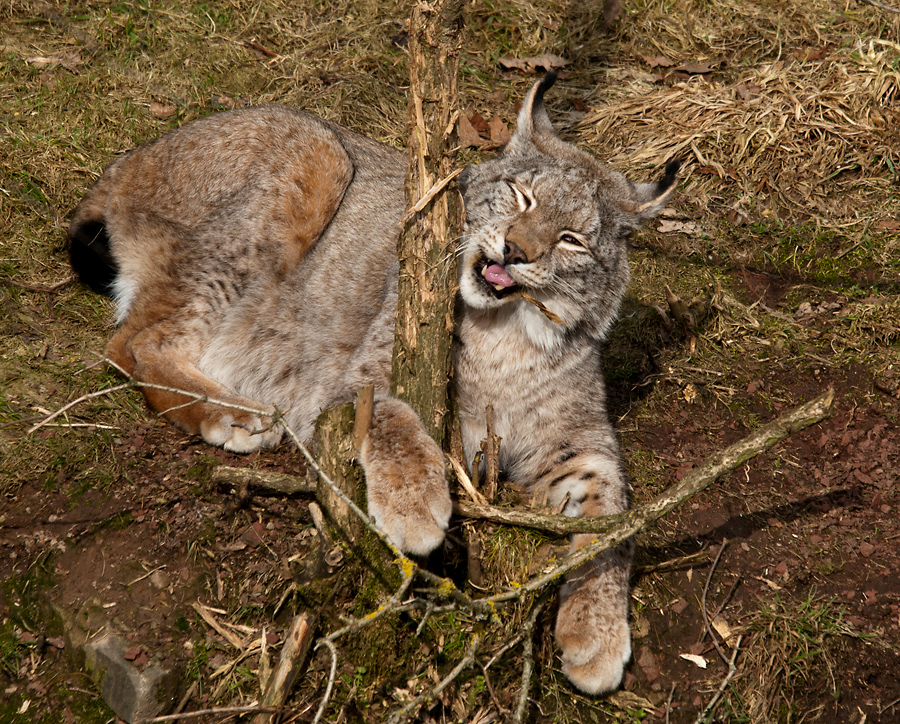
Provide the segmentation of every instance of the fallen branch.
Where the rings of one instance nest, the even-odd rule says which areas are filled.
[[[765,425],[738,442],[713,455],[701,465],[647,504],[624,513],[608,516],[573,518],[560,515],[551,515],[522,510],[480,505],[464,501],[455,501],[454,510],[463,517],[488,520],[509,525],[533,528],[560,534],[583,533],[608,533],[626,525],[635,532],[642,530],[750,459],[767,450],[790,435],[822,420],[831,412],[834,398],[833,388],[811,401],[795,408]]]
[[[8,286],[12,286],[26,290],[43,293],[57,293],[66,286],[75,281],[75,277],[68,277],[49,286],[39,285],[34,285],[3,277],[0,277],[0,284]]]
[[[314,622],[305,614],[300,614],[294,618],[287,637],[282,647],[278,664],[270,678],[260,704],[264,707],[283,707],[286,702],[298,675],[305,663],[313,636]],[[274,720],[270,712],[261,712],[253,720],[253,724],[267,724]]]
[[[210,480],[217,485],[232,485],[239,486],[244,484],[266,490],[289,495],[298,494],[315,494],[316,490],[315,481],[309,477],[303,477],[271,471],[227,466],[218,466],[213,469]]]
[[[695,724],[702,724],[707,721],[707,716],[714,708],[737,671],[735,663],[743,636],[742,635],[737,638],[731,658],[728,663],[729,669],[728,673],[716,693],[695,721]]]
[[[516,724],[520,724],[525,721],[525,716],[534,664],[533,643],[534,631],[538,617],[549,598],[549,591],[545,591],[539,599],[535,602],[523,629],[523,661],[521,682],[519,695],[516,710],[512,722]]]
[[[888,12],[900,14],[900,8],[895,7],[886,5],[875,0],[860,0],[861,2],[865,3],[882,10]]]

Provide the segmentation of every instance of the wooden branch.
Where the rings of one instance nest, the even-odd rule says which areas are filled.
[[[541,611],[549,599],[550,590],[544,592],[534,604],[525,624],[523,632],[523,661],[521,683],[516,709],[513,717],[512,724],[522,724],[525,720],[531,680],[534,666],[533,642],[535,626]]]
[[[864,3],[865,3],[882,10],[888,12],[900,14],[900,8],[895,7],[886,5],[875,0],[859,0]]]
[[[359,451],[366,436],[371,426],[374,404],[374,385],[369,384],[360,388],[357,393],[357,400],[355,410],[355,418],[353,432],[353,440],[355,449]]]
[[[494,412],[492,404],[488,404],[485,411],[486,431],[486,437],[481,443],[481,449],[485,463],[485,478],[483,485],[484,495],[488,501],[493,502],[496,498],[499,474],[499,448],[501,440],[494,432]]]
[[[272,471],[226,466],[221,465],[214,468],[211,475],[211,481],[218,485],[232,485],[239,486],[244,484],[261,489],[289,495],[299,494],[307,495],[316,493],[316,482],[311,476],[303,477]]]
[[[546,569],[544,573],[530,579],[524,584],[502,593],[478,600],[492,604],[519,599],[528,593],[536,591],[551,583],[556,582],[565,574],[649,527],[656,521],[725,474],[732,471],[744,462],[794,433],[822,420],[831,412],[834,399],[834,390],[830,389],[817,398],[786,413],[737,443],[712,456],[699,468],[693,471],[648,504],[624,513],[607,517],[603,529],[593,541]]]
[[[635,509],[617,515],[575,518],[539,513],[523,509],[503,508],[460,500],[454,501],[454,512],[465,518],[487,520],[501,524],[537,529],[561,535],[576,533],[606,533],[629,521],[641,520],[646,522],[646,527],[751,458],[767,450],[790,435],[824,419],[832,410],[834,391],[830,390],[817,398],[782,415],[745,438],[713,456],[650,502]],[[284,492],[309,492],[312,488],[303,478],[265,471],[251,471],[220,466],[213,471],[213,480],[235,484],[246,478],[251,484]]]
[[[264,707],[281,707],[286,703],[297,677],[305,664],[312,640],[315,621],[305,613],[295,616],[286,639],[282,647],[277,667],[271,675],[260,705]],[[267,724],[273,721],[273,715],[267,712],[257,714],[252,724]]]
[[[454,502],[454,511],[463,517],[488,520],[504,524],[538,529],[557,534],[586,533],[607,533],[628,522],[632,525],[639,520],[648,526],[751,458],[767,450],[790,435],[824,419],[832,410],[834,391],[830,389],[819,397],[784,414],[741,440],[709,458],[701,465],[647,504],[624,513],[608,516],[573,518],[560,515],[549,515],[521,509],[510,509],[476,504],[460,500]]]

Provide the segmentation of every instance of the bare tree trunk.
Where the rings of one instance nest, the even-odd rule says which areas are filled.
[[[443,182],[454,170],[455,127],[458,114],[458,73],[462,26],[463,0],[436,0],[414,3],[410,24],[409,162],[406,181],[407,206],[411,209],[397,245],[400,268],[398,309],[393,357],[392,393],[408,402],[420,415],[429,433],[441,445],[444,439],[456,270],[452,245],[459,233],[459,208],[455,189]],[[352,500],[363,500],[364,480],[354,459],[356,446],[352,440],[353,408],[348,405],[324,411],[317,422],[315,446],[318,462]],[[360,526],[343,503],[321,484],[316,495],[335,527],[351,542],[368,549]],[[368,556],[378,570],[379,556]],[[427,203],[419,203],[428,194]]]
[[[400,273],[391,389],[393,394],[409,403],[419,414],[429,433],[439,444],[443,444],[448,406],[447,399],[456,269],[454,243],[460,232],[459,206],[455,187],[448,185],[439,190],[421,212],[415,212],[402,231],[398,246]],[[409,30],[410,71],[409,124],[409,160],[405,188],[408,208],[412,209],[436,185],[451,175],[455,166],[456,124],[458,116],[458,74],[463,22],[463,0],[433,0],[414,3]]]

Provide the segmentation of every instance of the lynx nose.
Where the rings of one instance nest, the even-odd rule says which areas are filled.
[[[506,241],[504,249],[504,265],[507,266],[514,263],[527,263],[528,261],[526,254],[518,245],[510,241]]]

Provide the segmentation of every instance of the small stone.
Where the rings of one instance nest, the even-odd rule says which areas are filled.
[[[783,560],[776,565],[775,570],[776,574],[782,575],[786,574],[788,570],[788,566],[787,562]]]
[[[677,601],[671,606],[671,610],[676,614],[680,614],[687,608],[688,604],[686,600],[682,598]]]
[[[123,640],[111,633],[84,644],[87,669],[101,688],[104,700],[117,716],[129,724],[152,718],[174,706],[178,685],[181,678],[177,672],[164,670],[157,663],[150,664],[141,672],[124,655],[137,649],[136,658],[145,654],[138,645],[127,649]]]
[[[171,582],[169,576],[165,571],[157,570],[152,573],[149,578],[151,585],[158,590],[163,590],[169,587]]]
[[[866,541],[862,541],[859,546],[859,550],[860,554],[864,557],[868,557],[872,555],[875,551],[877,547]]]
[[[648,681],[653,682],[661,675],[661,672],[656,657],[648,646],[641,647],[640,655],[637,660],[638,665],[645,675]]]

